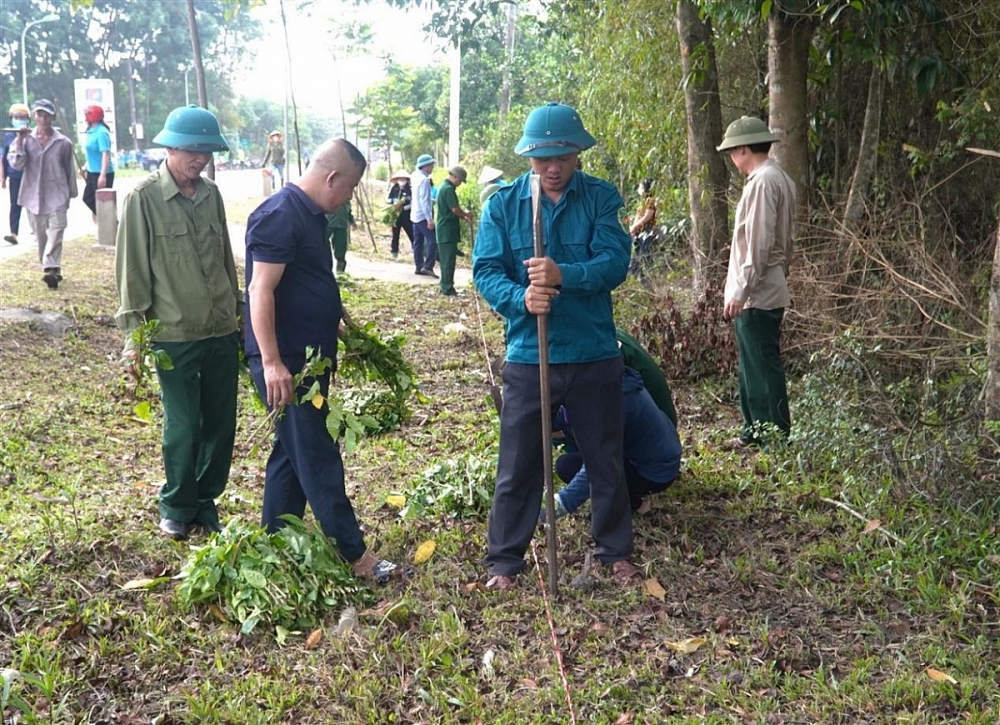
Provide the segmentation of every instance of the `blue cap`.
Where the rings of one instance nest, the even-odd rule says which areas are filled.
[[[416,163],[416,168],[421,168],[427,165],[438,163],[435,158],[428,154],[424,154],[419,156]]]

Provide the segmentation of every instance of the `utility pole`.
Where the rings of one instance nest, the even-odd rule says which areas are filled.
[[[449,135],[448,148],[449,166],[455,166],[459,164],[460,156],[460,128],[459,124],[461,69],[461,40],[456,38],[451,60],[450,79],[449,122]]]

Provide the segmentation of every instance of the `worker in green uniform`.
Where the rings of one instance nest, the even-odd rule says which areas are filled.
[[[343,274],[346,270],[346,253],[349,243],[351,230],[357,230],[357,225],[351,209],[351,204],[348,200],[342,207],[332,214],[327,214],[327,232],[328,238],[333,248],[334,257],[336,261],[336,274]]]
[[[466,181],[467,173],[463,167],[455,166],[448,170],[448,177],[442,184],[437,194],[435,221],[437,237],[438,255],[440,266],[440,279],[439,286],[442,294],[452,296],[457,295],[454,285],[454,275],[458,246],[461,236],[461,219],[472,222],[474,216],[461,208],[457,195],[457,188]]]

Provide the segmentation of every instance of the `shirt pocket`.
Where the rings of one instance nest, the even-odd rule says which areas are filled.
[[[534,238],[532,233],[521,230],[512,230],[509,235],[510,245],[514,263],[514,271],[517,281],[525,286],[528,284],[528,277],[526,268],[523,263],[524,261],[534,257]]]
[[[154,256],[167,260],[180,261],[191,258],[193,252],[188,234],[187,224],[177,222],[159,224],[155,231],[155,245]]]

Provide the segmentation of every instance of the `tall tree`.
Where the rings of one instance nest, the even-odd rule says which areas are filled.
[[[798,204],[801,209],[808,205],[809,173],[809,151],[808,138],[809,122],[807,84],[811,40],[817,20],[809,9],[816,4],[808,0],[777,0],[771,7],[768,19],[768,52],[770,127],[782,141],[773,147],[772,154],[796,183],[798,190]]]
[[[728,243],[728,208],[725,195],[728,182],[728,175],[722,155],[715,148],[722,136],[722,127],[717,66],[710,18],[701,19],[696,4],[691,0],[677,0],[676,23],[680,44],[684,83],[687,130],[687,175],[688,197],[692,225],[691,242],[693,257],[693,288],[700,292],[716,277],[721,275],[724,263],[723,252]]]

